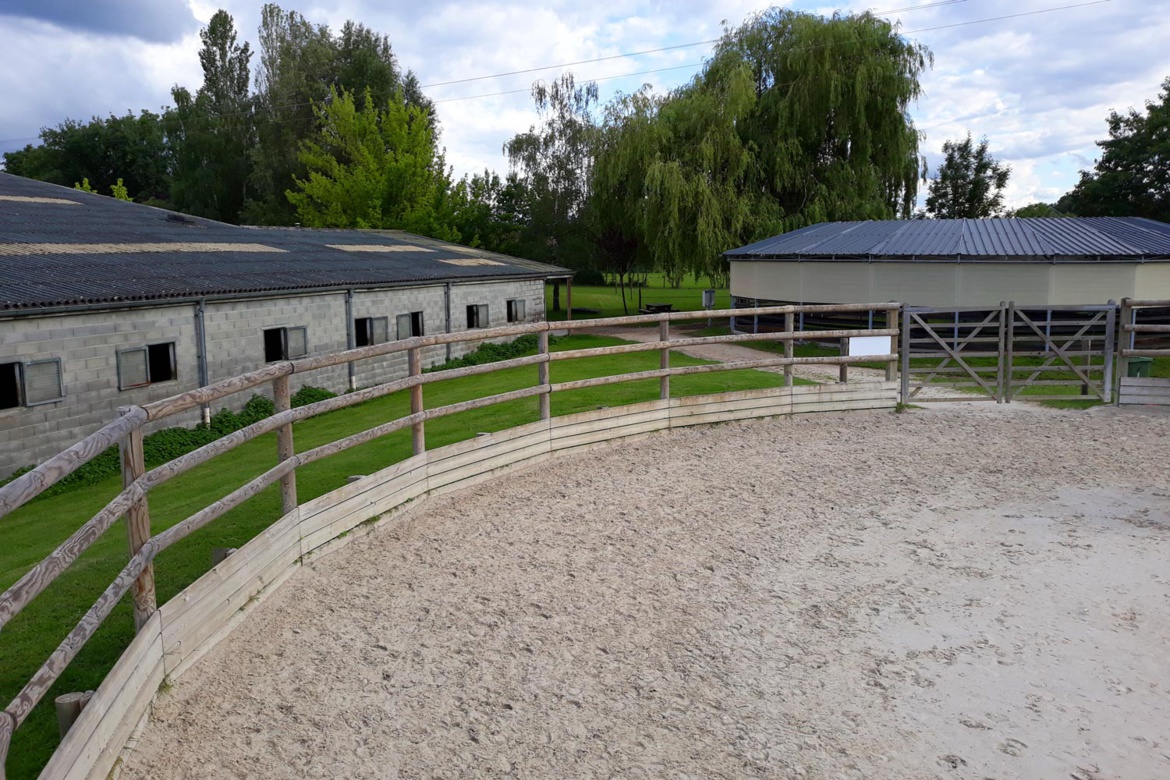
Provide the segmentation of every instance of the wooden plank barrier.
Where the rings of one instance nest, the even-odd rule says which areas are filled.
[[[849,358],[795,358],[791,345],[800,334],[792,330],[766,337],[785,341],[785,355],[727,364],[670,367],[670,350],[694,344],[757,340],[758,334],[672,338],[669,322],[706,318],[707,312],[678,312],[598,321],[530,324],[482,331],[416,338],[281,363],[142,407],[125,407],[120,418],[0,490],[0,518],[111,446],[121,446],[124,490],[0,597],[0,626],[15,616],[121,516],[128,516],[130,561],[0,717],[0,780],[12,734],[122,597],[133,593],[137,635],[67,733],[43,772],[44,778],[103,778],[115,770],[134,731],[141,726],[163,681],[176,679],[234,629],[262,599],[298,570],[304,561],[337,549],[428,497],[467,487],[507,472],[537,464],[559,452],[577,452],[618,440],[631,441],[670,428],[788,414],[857,409],[893,409],[899,395],[897,382],[791,387],[792,367],[804,363],[844,364]],[[165,605],[154,604],[153,569],[155,555],[272,485],[280,483],[283,517],[214,566]],[[247,441],[276,430],[278,465],[153,537],[147,503],[148,490]],[[145,424],[266,383],[272,383],[276,414],[146,472],[142,455],[142,428]],[[302,504],[297,503],[295,469],[405,428],[411,428],[413,455]],[[291,410],[289,375],[405,351],[410,368],[406,377]],[[406,389],[410,394],[411,414],[299,453],[293,448],[292,423]],[[540,420],[427,451],[424,425],[427,420],[533,396],[540,400]],[[538,354],[491,364],[423,373],[422,349],[428,346],[527,334],[538,334]],[[537,385],[430,409],[423,405],[423,384],[533,364],[539,369]],[[549,403],[552,392],[651,378],[659,379],[659,400],[554,417]],[[671,399],[670,376],[783,365],[788,386]],[[552,384],[550,361],[645,350],[659,350],[658,370]],[[659,324],[658,342],[566,352],[549,351],[548,331],[620,324]],[[760,307],[729,312],[734,315],[784,314],[790,324],[796,311],[891,309],[886,305]],[[897,329],[855,331],[897,339]]]
[[[1119,404],[1136,404],[1166,406],[1170,406],[1170,378],[1149,377],[1122,377],[1120,381]]]

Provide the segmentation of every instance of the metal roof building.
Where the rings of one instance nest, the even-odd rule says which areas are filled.
[[[1143,218],[1013,218],[973,220],[902,220],[823,223],[767,239],[724,253],[730,262],[732,295],[744,299],[812,303],[853,303],[895,301],[926,306],[994,306],[1009,300],[1035,307],[1099,303],[1124,297],[1170,298],[1170,225]]]
[[[397,231],[321,230],[232,226],[0,173],[0,477],[64,448],[112,418],[118,407],[148,403],[279,361],[404,338],[543,320],[545,280],[569,275],[564,269]],[[404,352],[293,377],[338,393],[406,375]],[[462,344],[426,348],[422,359],[428,366],[462,354],[468,347]],[[183,422],[199,422],[198,412]]]
[[[560,268],[402,232],[233,226],[0,173],[0,313],[37,313],[81,306],[122,305],[132,302],[241,298],[278,293],[412,285],[427,283],[564,277],[570,273]]]

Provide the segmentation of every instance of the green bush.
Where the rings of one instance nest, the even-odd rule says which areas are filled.
[[[538,345],[538,338],[536,334],[528,334],[502,344],[490,343],[484,343],[475,350],[460,358],[454,359],[426,370],[428,372],[445,370],[496,362],[534,354]],[[557,342],[555,337],[550,337],[550,344]]]
[[[292,395],[291,400],[291,406],[295,408],[336,397],[336,394],[325,389],[311,386],[305,386]]]
[[[161,465],[222,437],[268,417],[275,412],[273,400],[254,394],[238,413],[225,408],[215,413],[208,424],[200,423],[192,428],[180,427],[166,428],[143,438],[144,462],[149,469]],[[111,447],[39,495],[40,499],[95,484],[106,478],[121,473],[120,455],[117,447]],[[291,397],[291,406],[297,407],[337,395],[321,388],[305,386]],[[27,466],[14,472],[0,484],[5,485],[35,467]]]
[[[573,276],[573,283],[585,286],[606,286],[606,281],[605,276],[601,271],[594,269],[587,268],[576,271]]]

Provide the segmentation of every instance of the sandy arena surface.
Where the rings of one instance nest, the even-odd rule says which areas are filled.
[[[1024,405],[969,404],[911,412],[808,416],[677,431],[557,460],[420,505],[296,574],[157,702],[151,722],[126,768],[129,778],[898,778],[1140,780],[1170,777],[1170,417],[1134,409],[1061,412]]]

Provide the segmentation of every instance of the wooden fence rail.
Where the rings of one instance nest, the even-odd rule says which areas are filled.
[[[660,402],[670,403],[670,377],[723,371],[783,367],[786,386],[791,386],[793,366],[805,364],[844,364],[880,361],[893,368],[897,363],[899,305],[889,304],[759,307],[718,312],[720,317],[783,315],[788,329],[779,333],[684,337],[672,335],[669,324],[709,318],[710,312],[678,312],[560,323],[543,322],[409,339],[278,363],[154,403],[120,409],[118,419],[0,489],[0,517],[9,514],[114,445],[121,447],[123,490],[0,596],[0,628],[14,617],[60,575],[120,517],[128,517],[128,563],[14,699],[0,714],[0,780],[11,736],[124,595],[132,593],[136,630],[157,624],[153,566],[156,555],[274,484],[280,483],[283,516],[297,511],[296,472],[300,467],[410,427],[414,456],[424,455],[426,421],[525,398],[538,397],[540,421],[551,421],[550,397],[553,393],[624,382],[658,378]],[[148,495],[152,489],[255,438],[276,431],[278,465],[157,535],[151,535]],[[144,463],[142,441],[144,426],[211,402],[259,388],[271,384],[275,414],[147,471]],[[796,313],[887,310],[887,328],[816,333],[816,338],[890,337],[890,353],[878,355],[805,358],[794,357],[793,341],[810,335],[793,330]],[[406,351],[409,365],[406,377],[292,409],[289,378],[293,375]],[[410,391],[410,414],[299,453],[294,450],[293,423],[401,391]],[[423,348],[537,334],[538,354],[491,363],[423,373]],[[528,366],[538,367],[537,385],[429,409],[424,405],[424,388],[427,384]],[[555,383],[550,378],[550,362],[631,353],[643,351],[660,351],[658,369]],[[658,324],[658,341],[550,353],[549,333],[607,326]],[[702,345],[766,340],[784,342],[784,356],[691,366],[670,366],[670,350]],[[773,402],[766,399],[757,402],[763,409]]]

